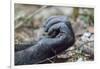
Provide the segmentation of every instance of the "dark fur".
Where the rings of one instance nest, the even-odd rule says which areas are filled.
[[[20,65],[31,64],[35,64],[41,61],[42,60],[47,59],[45,58],[49,58],[55,55],[55,53],[57,54],[65,50],[74,44],[75,40],[74,34],[70,23],[64,16],[59,16],[61,17],[52,17],[48,19],[50,20],[47,20],[45,26],[44,25],[45,31],[45,32],[52,33],[58,30],[59,30],[57,34],[55,35],[57,36],[51,37],[46,37],[44,35],[44,39],[43,37],[40,41],[39,40],[37,44],[23,50],[15,52],[15,65]],[[50,36],[52,35],[47,35]]]

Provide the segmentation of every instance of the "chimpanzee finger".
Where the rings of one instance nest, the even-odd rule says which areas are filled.
[[[66,16],[53,16],[49,18],[48,19],[45,23],[44,28],[45,28],[45,32],[48,32],[48,30],[51,26],[60,22],[64,23],[68,21],[66,20],[68,20]]]
[[[70,29],[65,25],[67,24],[63,23],[59,23],[57,24],[56,24],[52,26],[51,27],[48,31],[49,36],[55,37],[60,33],[67,33],[69,31],[66,31]]]

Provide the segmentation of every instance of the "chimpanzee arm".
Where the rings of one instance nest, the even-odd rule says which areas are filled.
[[[23,44],[25,43],[21,44],[15,44],[15,52],[23,50],[32,46],[36,44],[37,42],[38,41],[33,41],[29,43],[27,43]]]
[[[31,64],[33,64],[37,63],[42,60],[53,56],[55,55],[55,52],[53,51],[56,51],[56,54],[59,53],[64,50],[71,46],[74,42],[74,37],[70,35],[72,34],[69,32],[73,32],[69,30],[71,29],[65,25],[63,24],[65,23],[60,23],[58,24],[54,25],[56,26],[51,27],[52,29],[51,30],[55,29],[59,29],[60,31],[58,35],[54,38],[44,38],[40,40],[37,44],[31,47],[21,51],[16,52],[15,55],[15,65]]]

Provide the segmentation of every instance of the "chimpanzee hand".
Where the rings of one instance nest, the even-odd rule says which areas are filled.
[[[48,34],[48,38],[45,38],[46,42],[45,45],[48,44],[53,46],[49,46],[53,48],[55,47],[57,49],[53,49],[58,52],[56,53],[58,53],[66,49],[72,45],[73,45],[73,44],[75,41],[74,33],[73,32],[70,22],[67,18],[66,16],[53,16],[49,18],[48,19],[45,23],[44,26],[45,32],[49,33]],[[48,41],[49,39],[50,41],[51,42]]]
[[[51,16],[51,18],[50,16],[44,24],[44,28],[45,32],[49,32],[48,33],[50,32],[48,31],[51,27],[52,26],[59,23],[64,23],[63,26],[64,24],[70,29],[66,29],[71,31],[69,32],[72,37],[74,37],[74,35],[71,24],[67,17],[65,16]],[[58,26],[56,25],[54,28],[56,28]],[[61,26],[62,26],[62,25],[61,24]],[[67,32],[68,32],[68,31],[67,30]]]
[[[74,34],[72,30],[72,28],[69,21],[67,21],[66,17],[62,16],[57,16],[59,17],[50,17],[46,22],[45,27],[44,25],[45,32],[49,33],[48,34],[46,38],[44,35],[44,38],[43,38],[35,45],[31,47],[21,51],[16,52],[15,55],[15,64],[18,65],[27,64],[31,64],[38,63],[40,61],[53,56],[55,55],[55,52],[57,54],[70,47],[75,41]]]

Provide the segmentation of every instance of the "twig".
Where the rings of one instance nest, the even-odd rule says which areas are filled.
[[[16,29],[20,27],[25,23],[29,23],[34,15],[41,11],[42,10],[48,6],[42,6],[41,8],[37,10],[32,14],[28,16],[24,16],[28,18],[24,18],[26,19],[22,22],[21,22],[15,26],[15,30]]]
[[[55,63],[50,59],[48,58],[46,59],[52,63]]]
[[[81,50],[84,51],[86,53],[91,54],[89,55],[94,56],[94,50],[93,50],[88,47],[83,47],[84,45],[90,42],[91,42],[95,41],[93,40],[85,42],[84,43],[80,45],[79,49],[83,49]]]
[[[35,64],[39,64],[47,61],[52,59],[56,57],[57,55],[54,56],[49,58],[47,58],[41,61],[35,63]],[[51,62],[51,61],[50,60],[50,62]]]

